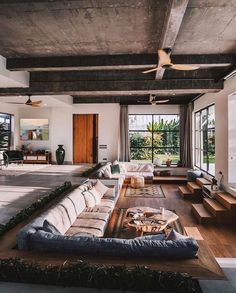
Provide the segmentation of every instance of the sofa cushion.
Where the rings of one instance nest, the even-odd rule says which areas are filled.
[[[76,189],[70,193],[67,197],[73,204],[76,211],[76,215],[78,216],[86,207],[86,205],[84,197],[81,190],[77,188],[78,189]]]
[[[102,213],[106,213],[110,214],[112,210],[110,209],[112,208],[100,205],[96,205],[92,208],[87,208],[86,207],[85,212],[93,213],[95,212]]]
[[[145,164],[135,163],[126,163],[126,168],[127,172],[153,172],[154,170],[153,164],[149,163]]]
[[[138,176],[136,175],[142,176],[147,179],[150,179],[148,178],[152,179],[153,177],[153,173],[151,172],[127,172],[125,176],[127,178],[131,178],[133,176]]]
[[[111,168],[110,165],[105,169],[104,173],[104,177],[107,178],[112,178]]]
[[[97,180],[94,186],[94,188],[101,194],[101,198],[109,189],[109,188],[103,184],[100,180]]]
[[[61,235],[60,231],[52,224],[48,221],[46,219],[43,223],[42,231],[43,229],[45,232],[49,232],[54,234],[57,235]]]
[[[66,252],[85,254],[103,255],[124,257],[137,256],[143,257],[173,259],[195,258],[198,250],[198,245],[196,241],[191,238],[187,240],[171,241],[146,240],[134,239],[103,238],[93,237],[72,237],[60,235],[56,235],[42,231],[38,231],[30,236],[30,244],[32,249],[44,251],[51,251]]]
[[[109,216],[109,214],[108,213],[92,212],[94,213],[88,212],[82,212],[79,216],[78,218],[83,219],[88,219],[101,220],[107,222],[108,222]]]
[[[199,170],[188,170],[187,173],[187,177],[188,181],[192,181],[192,182],[196,181],[197,178],[202,177],[202,172]]]
[[[94,207],[95,205],[100,203],[101,199],[101,194],[93,187],[92,189],[85,191],[82,193],[84,197],[85,201],[87,207]]]
[[[112,209],[113,211],[115,204],[115,203],[113,199],[102,198],[100,204],[100,205],[104,207],[108,207]]]
[[[103,218],[102,217],[100,214],[101,219],[100,219],[97,217],[96,219],[90,218],[81,218],[79,217],[68,230],[66,233],[66,235],[74,236],[75,234],[80,233],[87,233],[95,235],[93,236],[101,237],[105,234],[104,233],[106,226],[107,223],[105,214]]]
[[[86,182],[82,184],[79,186],[78,185],[78,189],[82,191],[82,192],[92,189],[92,183],[88,181],[89,182]]]
[[[110,187],[103,196],[103,198],[112,199],[114,199],[116,197],[115,188],[116,187]]]
[[[68,217],[68,213],[67,209],[63,206],[62,205],[58,205],[53,208],[49,210],[48,215],[47,213],[46,218],[51,224],[55,226],[60,233],[63,234],[67,231],[73,222],[73,220],[71,223],[71,219],[72,218]]]

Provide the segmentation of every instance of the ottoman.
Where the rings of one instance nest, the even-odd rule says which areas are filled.
[[[145,185],[144,177],[142,176],[132,176],[131,179],[131,187],[134,188],[143,188]]]

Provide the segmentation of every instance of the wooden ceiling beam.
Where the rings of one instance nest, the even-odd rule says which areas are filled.
[[[20,95],[24,94],[47,95],[59,94],[74,95],[92,96],[101,95],[112,95],[147,94],[170,94],[179,93],[188,94],[212,92],[217,92],[223,89],[223,81],[219,81],[218,83],[211,79],[194,79],[178,80],[173,79],[169,80],[148,80],[110,81],[66,81],[62,82],[58,81],[52,82],[31,82],[29,88],[0,88],[0,96]]]
[[[139,69],[141,73],[144,69],[148,69],[156,66],[157,62],[157,53],[153,54],[137,54],[115,55],[105,55],[83,56],[52,57],[30,58],[13,58],[7,59],[7,69],[15,71],[31,71],[29,72],[38,71],[73,71],[78,70],[82,71],[107,70],[122,70]],[[212,55],[172,55],[172,62],[178,64],[187,64],[200,66],[204,68],[213,67],[225,67],[236,63],[236,55],[229,54],[229,55],[214,54]]]
[[[159,44],[159,48],[173,48],[184,16],[189,0],[169,0],[169,4],[167,12],[165,24],[164,24],[161,38]],[[165,71],[165,69],[161,69],[157,71],[156,70],[156,74],[155,79],[162,79]]]

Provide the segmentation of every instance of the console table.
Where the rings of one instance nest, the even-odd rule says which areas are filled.
[[[36,164],[51,164],[51,153],[46,153],[48,154],[24,154],[24,160],[23,162],[27,164],[27,163]]]

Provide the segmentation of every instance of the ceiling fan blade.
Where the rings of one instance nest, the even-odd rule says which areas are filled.
[[[199,69],[199,66],[184,65],[182,64],[173,64],[171,67],[171,69],[178,70],[194,70]]]
[[[34,105],[41,104],[42,102],[42,100],[37,100],[39,101],[32,101],[31,104]]]
[[[32,104],[28,106],[35,107],[39,107],[41,106],[36,104]]]
[[[171,99],[166,99],[164,100],[160,100],[154,101],[157,103],[155,104],[160,104],[169,102],[170,100]]]
[[[26,104],[24,103],[12,102],[6,102],[4,103],[13,104]]]
[[[158,70],[162,68],[160,67],[155,67],[155,68],[144,71],[142,73],[146,74],[147,73],[153,72]]]
[[[171,62],[170,56],[163,50],[161,48],[159,51],[158,49],[159,63],[159,64],[163,65],[166,64],[170,64]]]

